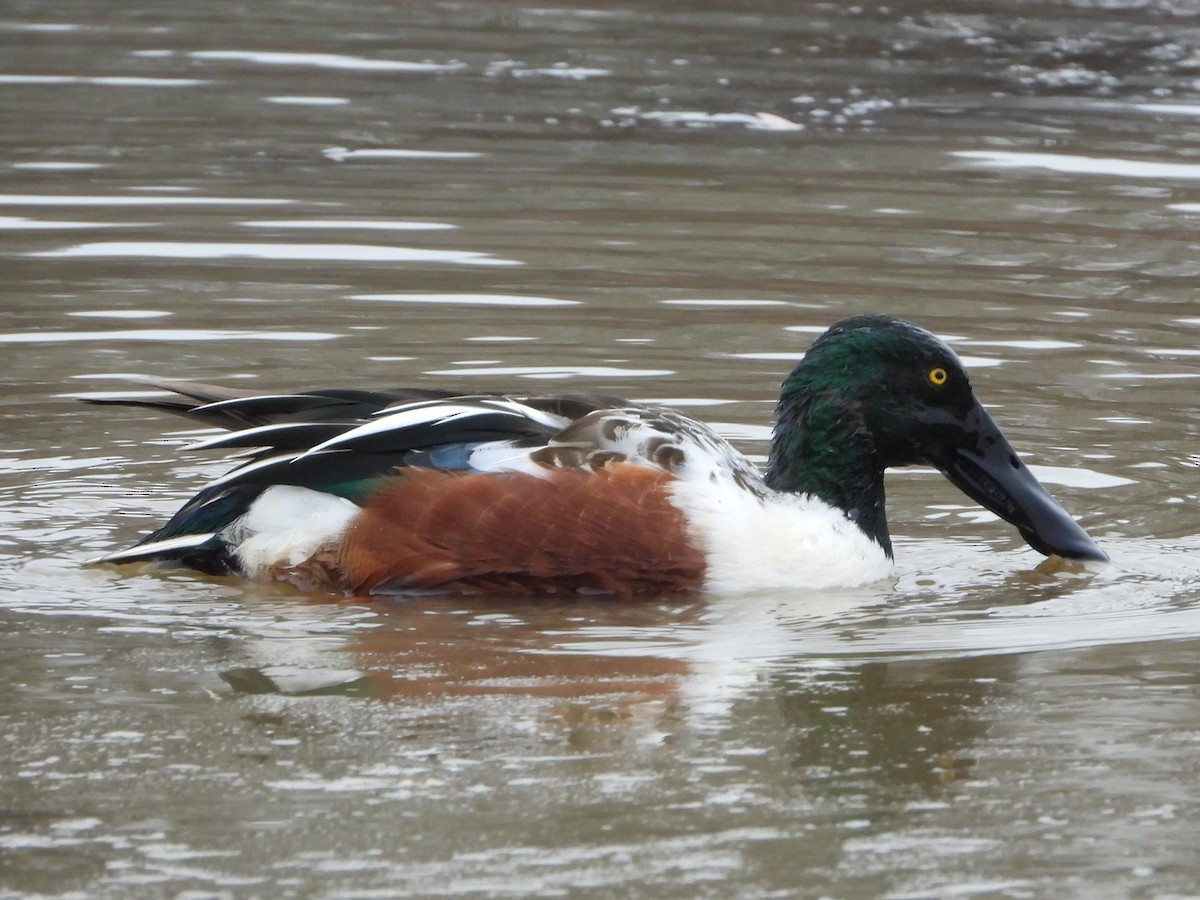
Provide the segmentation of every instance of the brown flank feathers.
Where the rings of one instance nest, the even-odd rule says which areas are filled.
[[[668,500],[669,473],[631,464],[618,463],[598,470],[548,470],[541,477],[521,473],[477,474],[414,467],[402,469],[376,494],[347,530],[336,567],[342,571],[341,587],[358,595],[416,590],[449,590],[453,592],[591,590],[620,594],[698,589],[704,574],[704,554],[688,543],[684,516]]]

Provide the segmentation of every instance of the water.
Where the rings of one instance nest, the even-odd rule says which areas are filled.
[[[5,636],[0,697],[0,889],[4,896],[323,897],[1180,897],[1198,894],[1200,581],[1195,396],[1200,29],[1186,3],[778,4],[524,8],[508,3],[419,4],[267,2],[224,7],[184,3],[14,3],[0,13],[0,219],[5,315],[0,327],[0,622]],[[841,316],[868,310],[909,317],[947,337],[970,366],[977,391],[1041,477],[1114,557],[1111,570],[1056,571],[931,471],[890,475],[889,508],[899,564],[894,581],[858,590],[732,598],[666,597],[639,603],[425,599],[363,605],[201,576],[81,566],[158,523],[223,463],[176,452],[197,431],[181,420],[81,406],[74,397],[124,391],[135,373],[262,387],[440,385],[600,390],[671,403],[705,417],[761,459],[778,380],[817,333]]]

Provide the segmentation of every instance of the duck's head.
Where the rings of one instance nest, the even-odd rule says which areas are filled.
[[[1016,527],[1026,542],[1041,553],[1083,560],[1107,560],[1107,556],[1034,477],[975,396],[962,363],[944,342],[911,323],[883,316],[858,316],[837,323],[820,336],[783,384],[767,482],[777,489],[808,492],[842,509],[891,553],[883,504],[882,475],[887,466],[931,464],[970,497]]]

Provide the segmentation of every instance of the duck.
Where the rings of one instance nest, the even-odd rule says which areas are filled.
[[[623,596],[701,591],[719,593],[852,587],[887,578],[893,572],[893,548],[885,509],[885,470],[910,465],[933,466],[964,493],[1011,525],[1034,551],[1087,564],[1109,557],[1031,473],[974,393],[963,363],[943,340],[911,322],[883,315],[858,315],[836,322],[817,338],[781,384],[767,465],[762,471],[712,428],[672,408],[605,395],[548,395],[498,391],[318,389],[291,393],[255,393],[195,382],[146,379],[166,396],[88,400],[178,414],[225,431],[190,444],[188,451],[239,451],[235,467],[197,492],[166,523],[131,546],[95,560],[106,564],[157,563],[362,598],[413,593],[596,593]]]

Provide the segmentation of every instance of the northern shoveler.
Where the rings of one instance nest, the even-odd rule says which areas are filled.
[[[131,548],[102,558],[111,564],[162,559],[216,575],[231,573],[360,595],[414,591],[593,590],[623,594],[694,589],[724,592],[856,585],[887,576],[893,550],[885,517],[884,470],[891,466],[929,463],[972,498],[1013,525],[1035,550],[1072,559],[1107,560],[1106,555],[1031,474],[974,395],[961,362],[945,343],[911,323],[883,316],[857,316],[836,324],[818,338],[783,383],[767,470],[764,475],[712,429],[676,411],[605,396],[539,396],[510,393],[459,394],[430,390],[316,390],[293,394],[252,395],[216,386],[170,381],[152,382],[178,395],[170,399],[104,400],[178,413],[232,431],[194,444],[189,449],[253,448],[257,453],[193,497],[166,524]]]

